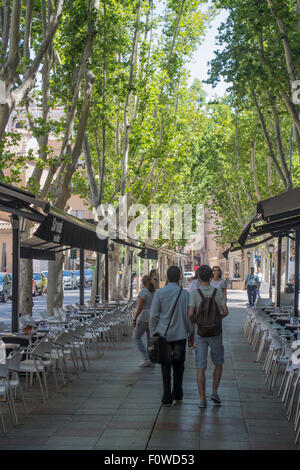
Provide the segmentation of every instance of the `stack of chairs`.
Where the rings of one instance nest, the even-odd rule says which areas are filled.
[[[288,420],[292,422],[295,433],[295,444],[300,444],[300,353],[297,358],[296,352],[292,347],[293,342],[292,333],[286,330],[264,313],[264,308],[273,306],[269,299],[260,299],[255,308],[248,307],[248,311],[243,330],[243,332],[252,349],[257,352],[257,356],[256,361],[262,363],[262,368],[266,377],[265,381],[268,386],[268,390],[273,392],[282,402]],[[279,384],[278,377],[282,376]],[[297,348],[300,352],[300,344]]]

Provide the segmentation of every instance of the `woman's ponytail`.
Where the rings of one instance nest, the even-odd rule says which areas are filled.
[[[143,286],[147,287],[150,292],[153,293],[156,291],[155,281],[153,281],[149,275],[145,275],[144,277],[143,275],[142,282]]]

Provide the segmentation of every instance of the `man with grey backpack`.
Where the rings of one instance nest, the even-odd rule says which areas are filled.
[[[188,316],[189,295],[187,291],[181,288],[179,284],[181,272],[179,266],[170,266],[167,271],[167,278],[168,282],[166,286],[156,291],[151,306],[149,326],[151,337],[160,337],[162,344],[165,344],[165,357],[160,361],[162,373],[164,393],[163,392],[162,403],[165,406],[174,406],[181,402],[183,395],[183,387],[182,387],[184,368],[186,345],[186,341],[193,332],[194,327]],[[173,386],[171,390],[171,370],[173,370]]]
[[[199,268],[197,275],[200,283],[200,288],[195,290],[190,293],[189,308],[189,316],[192,322],[196,323],[197,327],[195,338],[195,353],[197,373],[197,380],[200,397],[199,408],[205,408],[207,405],[205,386],[205,375],[207,364],[208,349],[210,348],[211,359],[214,365],[213,380],[213,384],[211,398],[215,405],[221,405],[221,400],[218,394],[218,387],[221,379],[224,360],[224,350],[222,338],[222,319],[228,315],[228,311],[223,293],[221,289],[212,287],[210,283],[213,275],[212,270],[209,266],[204,265]]]

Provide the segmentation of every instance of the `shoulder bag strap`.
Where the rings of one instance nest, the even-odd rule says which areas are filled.
[[[212,293],[212,297],[214,300],[217,292],[217,288],[214,288],[213,295]]]
[[[172,311],[168,324],[167,328],[164,335],[165,337],[167,334],[167,332],[169,328],[173,315],[175,311],[178,300],[183,289],[181,286],[180,291],[177,297],[174,305]]]
[[[202,299],[203,300],[204,300],[204,296],[201,290],[202,289],[197,289],[197,290],[200,295]]]

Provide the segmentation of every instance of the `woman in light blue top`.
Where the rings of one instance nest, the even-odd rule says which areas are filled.
[[[141,367],[146,367],[152,365],[151,361],[149,359],[148,353],[142,340],[142,336],[146,333],[147,341],[147,347],[150,339],[149,324],[150,310],[155,291],[155,285],[153,281],[150,276],[145,275],[142,280],[143,288],[139,294],[138,298],[138,302],[137,309],[135,315],[133,319],[133,325],[134,329],[132,337],[136,344],[138,349],[141,354],[143,358],[141,365]]]

